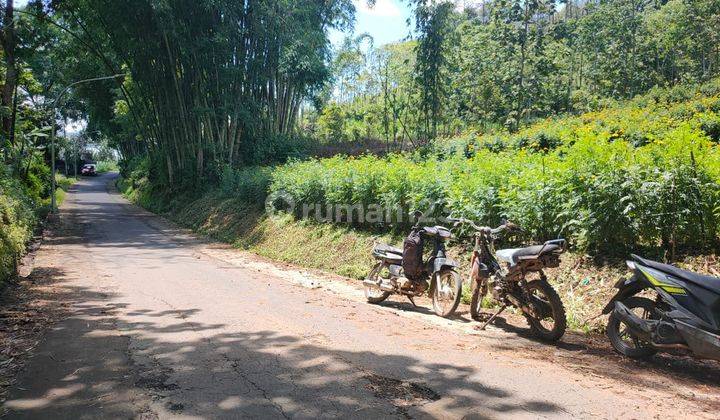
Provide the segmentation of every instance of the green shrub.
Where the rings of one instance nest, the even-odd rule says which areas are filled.
[[[97,163],[96,168],[96,173],[116,172],[120,169],[117,162],[109,161],[102,161]]]
[[[708,113],[700,116],[698,120],[700,129],[713,141],[720,144],[720,115],[712,113]]]
[[[28,192],[28,187],[9,175],[9,169],[0,166],[0,281],[4,281],[15,273],[17,261],[24,251],[27,242],[31,238],[36,219],[35,210],[36,204]]]
[[[222,168],[220,179],[220,187],[222,192],[227,196],[241,199],[251,203],[262,203],[266,199],[271,179],[271,167],[247,167],[239,169],[235,169],[227,165]]]
[[[706,110],[717,100],[677,91],[655,91],[651,96],[622,106],[559,120],[542,121],[515,134],[468,135],[435,143],[429,152],[386,156],[336,157],[291,162],[273,170],[270,190],[290,193],[298,204],[319,204],[323,206],[341,204],[379,204],[386,208],[403,208],[406,212],[431,208],[435,214],[450,213],[472,218],[483,224],[496,225],[504,216],[521,224],[536,241],[564,235],[579,249],[593,253],[619,255],[638,247],[697,250],[717,246],[720,211],[720,148],[714,141],[710,120],[715,116]]]
[[[253,165],[265,165],[278,162],[283,163],[290,159],[295,159],[307,157],[312,147],[312,141],[307,137],[295,134],[290,135],[278,134],[264,136],[260,141],[256,141],[252,148],[252,153],[246,157],[246,162]]]

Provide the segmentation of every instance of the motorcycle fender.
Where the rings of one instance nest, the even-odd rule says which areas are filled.
[[[453,259],[447,258],[435,258],[433,262],[433,275],[431,276],[431,280],[430,287],[428,292],[431,297],[434,293],[437,281],[438,274],[442,269],[447,268],[456,269],[459,265]]]
[[[453,259],[447,258],[436,258],[433,262],[433,273],[437,273],[440,271],[444,268],[457,268],[458,266],[457,261],[456,263]]]
[[[621,279],[614,285],[619,290],[608,303],[602,311],[603,314],[609,314],[615,307],[615,302],[622,301],[627,298],[632,296],[651,286],[639,279],[637,274],[635,272],[629,279]]]

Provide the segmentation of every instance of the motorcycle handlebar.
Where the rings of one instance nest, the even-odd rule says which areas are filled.
[[[455,226],[462,224],[467,224],[471,226],[476,232],[481,233],[488,233],[494,235],[498,234],[505,230],[508,230],[522,232],[521,228],[512,222],[508,221],[494,229],[486,226],[478,226],[472,221],[468,219],[462,218],[448,218],[448,221],[453,222]]]
[[[453,222],[454,226],[457,226],[462,224],[466,224],[470,225],[473,229],[477,231],[480,231],[485,228],[475,225],[471,220],[463,218],[448,218],[448,221]]]

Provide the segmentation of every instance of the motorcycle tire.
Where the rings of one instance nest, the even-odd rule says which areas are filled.
[[[455,270],[449,269],[443,269],[436,275],[435,284],[432,290],[433,311],[439,316],[446,317],[453,315],[459,304],[462,296],[462,281],[460,276]],[[449,299],[441,294],[444,292],[453,294]]]
[[[368,286],[364,286],[364,290],[367,302],[372,304],[376,304],[384,301],[390,296],[391,292],[382,291]],[[378,262],[371,270],[366,279],[376,283],[384,266],[384,263]]]
[[[557,342],[564,334],[567,326],[566,315],[563,303],[555,290],[548,282],[541,280],[535,280],[527,283],[528,295],[534,296],[542,301],[550,307],[553,324],[551,329],[542,324],[543,320],[550,318],[546,317],[540,320],[528,314],[524,314],[531,329],[535,336],[543,341],[550,342]],[[538,297],[534,292],[540,292],[543,296],[543,298]]]
[[[614,349],[619,353],[625,356],[638,359],[642,358],[646,358],[656,354],[658,350],[650,344],[642,342],[623,329],[623,325],[619,318],[615,316],[613,311],[608,319],[607,330],[607,335]],[[647,316],[652,317],[655,312],[655,303],[650,299],[634,296],[621,301],[629,310],[638,309],[643,309],[643,319],[654,319]],[[625,334],[629,335],[630,342],[624,339]]]

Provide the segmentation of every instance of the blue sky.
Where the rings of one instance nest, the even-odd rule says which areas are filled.
[[[405,22],[412,13],[406,1],[404,0],[376,0],[376,5],[372,8],[368,8],[366,0],[352,0],[356,7],[356,21],[354,34],[358,35],[364,33],[369,33],[374,39],[376,47],[377,46],[401,40],[407,36],[410,30]],[[334,30],[330,35],[331,40],[335,45],[339,44],[347,34],[342,33]]]
[[[368,33],[374,38],[376,46],[398,41],[406,37],[409,33],[409,29],[406,23],[407,19],[411,16],[411,11],[406,0],[376,0],[376,5],[372,8],[368,8],[366,0],[353,0],[357,10],[356,17],[355,34]],[[333,31],[330,36],[333,44],[337,45],[342,41],[346,34],[337,31]],[[29,0],[15,0],[15,7],[21,7],[27,4]]]

